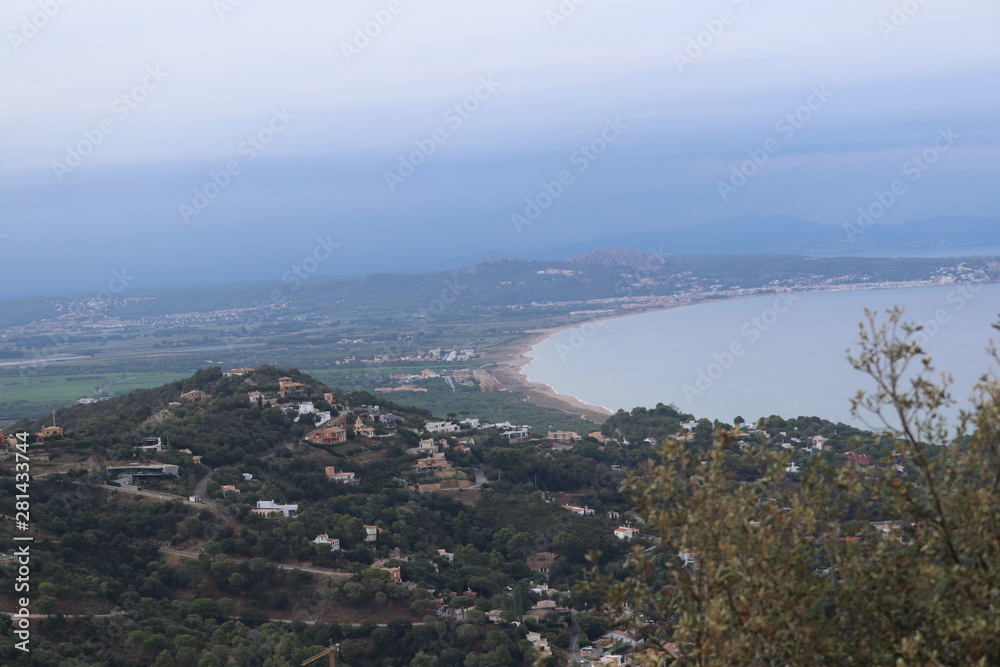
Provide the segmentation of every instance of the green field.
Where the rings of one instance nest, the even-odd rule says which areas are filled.
[[[22,378],[12,377],[0,378],[0,419],[16,419],[24,415],[38,417],[54,409],[68,405],[81,398],[124,394],[136,389],[157,387],[163,384],[188,377],[190,373],[97,373],[82,375],[41,375]]]
[[[436,416],[443,418],[451,412],[460,418],[474,417],[493,422],[508,421],[519,424],[526,424],[539,431],[559,429],[586,432],[595,428],[593,424],[573,415],[539,406],[526,401],[524,396],[516,392],[480,393],[477,389],[464,387],[455,393],[443,387],[443,380],[436,380],[438,384],[421,382],[420,386],[429,388],[428,392],[383,394],[377,393],[373,389],[388,382],[387,375],[394,372],[413,371],[415,367],[381,367],[376,369],[309,370],[309,374],[332,387],[345,390],[363,390],[371,392],[380,398],[401,404],[429,410]]]

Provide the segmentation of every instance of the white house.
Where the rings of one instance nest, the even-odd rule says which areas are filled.
[[[701,555],[701,552],[697,550],[689,550],[685,549],[680,551],[678,555],[684,566],[697,565],[698,560]]]
[[[509,441],[518,441],[529,438],[530,434],[529,430],[525,428],[526,429],[518,429],[508,430],[500,433],[500,438]]]
[[[309,414],[314,415],[314,422],[315,426],[319,427],[332,420],[332,414],[328,411],[321,411],[317,410],[312,402],[304,402],[298,405],[298,415],[295,419],[295,422],[298,422],[302,416]]]
[[[442,422],[429,422],[425,424],[425,430],[429,433],[449,433],[458,431],[460,429],[459,425],[453,423],[448,421]]]
[[[143,452],[154,452],[158,453],[164,451],[164,449],[161,438],[157,437],[147,437],[136,444],[134,448]]]
[[[611,640],[613,645],[615,643],[620,643],[631,647],[635,647],[639,643],[632,633],[620,630],[614,630],[603,635],[602,638]]]
[[[263,514],[267,514],[276,512],[280,512],[286,517],[297,515],[298,511],[298,504],[282,505],[278,504],[271,500],[268,501],[258,501],[255,512]]]
[[[314,544],[328,544],[331,550],[340,550],[340,540],[337,538],[331,538],[326,534],[320,534],[311,542]]]
[[[334,466],[327,466],[325,469],[326,476],[329,481],[345,483],[349,484],[358,481],[354,472],[346,472],[344,471],[338,472]]]
[[[529,632],[526,636],[527,640],[532,643],[537,652],[542,656],[551,656],[551,649],[547,641],[540,633],[534,632]]]
[[[639,534],[639,530],[630,526],[615,528],[614,533],[615,537],[622,540],[630,540]]]

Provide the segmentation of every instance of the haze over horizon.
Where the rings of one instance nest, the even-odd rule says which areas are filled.
[[[156,8],[115,0],[84,3],[16,0],[0,10],[6,45],[0,49],[0,84],[10,102],[0,109],[5,129],[0,156],[0,250],[11,267],[30,260],[30,268],[3,281],[0,298],[101,291],[124,266],[134,287],[280,279],[289,266],[323,249],[317,275],[447,269],[490,255],[534,256],[609,235],[650,231],[748,215],[787,215],[827,225],[848,225],[899,182],[878,223],[956,216],[1000,217],[995,185],[998,166],[997,5],[980,0],[933,3],[846,0],[830,6],[727,0],[676,8],[645,0],[621,5],[594,0],[473,6],[453,0],[367,1],[341,7],[308,0],[287,7],[231,0],[178,0]]]

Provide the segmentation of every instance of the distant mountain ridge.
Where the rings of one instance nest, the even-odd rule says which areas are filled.
[[[582,267],[594,266],[639,268],[662,262],[656,254],[634,250],[613,248],[589,251],[566,259],[564,263]]]
[[[898,225],[869,224],[867,220],[853,220],[847,226],[825,225],[785,215],[765,216],[751,215],[717,220],[689,226],[642,232],[614,234],[553,249],[550,255],[554,258],[575,257],[600,248],[627,248],[664,255],[781,254],[820,256],[848,256],[881,252],[892,254],[924,250],[940,252],[996,247],[1000,246],[1000,217],[960,216],[944,216],[912,221]]]

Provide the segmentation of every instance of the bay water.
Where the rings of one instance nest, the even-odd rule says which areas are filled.
[[[954,377],[953,396],[966,408],[972,387],[994,362],[985,351],[991,339],[1000,340],[1000,333],[991,326],[1000,320],[1000,284],[973,285],[819,292],[734,299],[592,322],[557,332],[533,347],[523,371],[530,380],[548,385],[558,392],[613,411],[666,403],[692,414],[731,423],[738,414],[749,421],[775,414],[785,417],[816,416],[836,422],[880,427],[880,422],[852,417],[849,402],[859,389],[873,390],[873,381],[850,366],[845,354],[850,347],[856,351],[865,308],[880,312],[879,322],[887,322],[886,310],[898,305],[906,308],[903,320],[925,326],[918,337],[939,371],[947,371]]]

